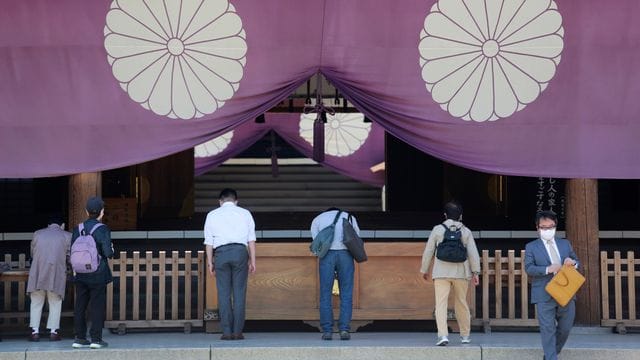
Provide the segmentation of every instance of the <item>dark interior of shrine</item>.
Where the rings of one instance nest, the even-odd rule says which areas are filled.
[[[385,210],[379,209],[354,211],[363,230],[428,230],[443,220],[441,208],[446,201],[455,199],[464,205],[464,223],[473,230],[507,230],[514,231],[533,230],[533,216],[538,208],[551,208],[560,215],[559,230],[564,229],[564,179],[539,178],[488,174],[467,169],[450,164],[428,155],[387,134],[386,139],[386,185],[384,191]],[[201,230],[207,210],[197,211],[194,201],[193,151],[189,150],[164,158],[137,165],[102,172],[102,194],[104,198],[134,198],[136,203],[135,219],[129,219],[123,227],[114,226],[114,230]],[[31,232],[46,225],[49,214],[55,212],[66,213],[69,203],[68,177],[26,179],[0,179],[0,229],[4,232]],[[603,179],[598,181],[598,201],[600,230],[640,230],[640,181]],[[325,207],[326,201],[318,201],[317,211],[299,210],[257,211],[252,210],[258,230],[306,230],[314,216]],[[116,241],[116,246],[122,249],[194,248],[201,246],[199,241],[170,244],[141,239]],[[522,249],[529,239],[483,239],[478,246],[488,249]],[[238,158],[269,159],[271,139],[267,136],[242,153]],[[634,239],[609,238],[600,240],[602,249],[634,249]],[[278,137],[278,158],[305,158]],[[4,241],[2,247],[15,247],[14,241]],[[144,190],[139,181],[143,177],[147,179]],[[208,176],[216,177],[218,169],[213,169]],[[111,210],[107,201],[106,214]],[[241,206],[243,193],[239,192]],[[300,241],[295,239],[277,241]]]

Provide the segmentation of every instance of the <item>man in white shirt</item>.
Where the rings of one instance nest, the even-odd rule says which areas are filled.
[[[208,213],[204,227],[204,243],[206,249],[209,273],[216,276],[217,293],[220,321],[223,333],[221,337],[222,340],[244,340],[243,330],[245,318],[245,308],[248,273],[255,273],[256,268],[255,261],[255,223],[251,214],[248,210],[237,206],[237,194],[235,190],[227,188],[221,191],[219,198],[220,207]]]
[[[561,351],[567,340],[575,318],[575,297],[564,307],[560,306],[545,290],[545,286],[560,269],[562,265],[578,266],[577,257],[568,240],[555,237],[557,222],[557,215],[551,211],[541,211],[536,214],[536,224],[539,234],[539,238],[526,244],[525,251],[525,271],[532,280],[531,295],[531,303],[536,305],[544,356],[545,360],[557,360],[557,356]]]
[[[354,230],[359,234],[359,229],[356,219],[352,215],[349,220],[349,214],[336,208],[330,208],[316,217],[312,222],[310,230],[313,238],[323,229],[332,224],[339,213],[334,232],[334,237],[330,249],[325,256],[320,259],[319,264],[320,296],[319,302],[320,322],[323,331],[322,340],[332,340],[333,322],[332,299],[331,300],[334,278],[337,273],[340,296],[340,309],[338,326],[341,340],[350,340],[350,325],[352,314],[352,306],[354,275],[354,259],[343,243],[343,232],[342,221],[351,221]]]

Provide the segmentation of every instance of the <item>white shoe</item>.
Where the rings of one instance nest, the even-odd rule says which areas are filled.
[[[449,340],[448,340],[447,336],[441,336],[443,337],[439,337],[437,342],[436,345],[437,346],[444,346],[448,345]]]
[[[469,344],[471,341],[469,336],[462,336],[461,339],[461,343],[464,344]]]

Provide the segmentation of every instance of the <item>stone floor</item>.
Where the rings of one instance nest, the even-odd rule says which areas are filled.
[[[436,333],[365,332],[352,334],[351,341],[340,341],[337,336],[331,341],[321,341],[319,333],[246,333],[243,341],[219,341],[219,334],[168,332],[146,333],[131,333],[121,336],[105,331],[103,339],[109,343],[109,348],[97,350],[71,348],[72,340],[67,338],[59,342],[49,342],[46,338],[37,343],[28,342],[23,338],[9,337],[0,342],[0,360],[44,359],[48,360],[101,359],[152,359],[156,360],[173,359],[200,359],[204,360],[223,359],[275,359],[279,360],[300,359],[338,359],[342,360],[359,359],[467,359],[471,360],[508,359],[526,360],[542,358],[539,335],[535,332],[514,332],[472,333],[472,344],[461,345],[457,334],[450,335],[450,345],[446,347],[435,347]],[[640,360],[640,334],[634,333],[619,335],[606,328],[581,328],[575,327],[565,348],[560,356],[561,360]]]

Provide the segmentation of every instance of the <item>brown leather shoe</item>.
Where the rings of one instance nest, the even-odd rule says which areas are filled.
[[[40,338],[38,333],[31,333],[28,340],[32,342],[39,342]]]
[[[245,338],[243,334],[241,333],[237,333],[239,334],[232,334],[232,339],[235,340],[244,340]]]
[[[51,341],[61,341],[62,339],[62,337],[57,333],[51,333],[49,339]]]
[[[233,335],[225,334],[223,334],[220,338],[220,340],[234,340]]]

